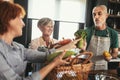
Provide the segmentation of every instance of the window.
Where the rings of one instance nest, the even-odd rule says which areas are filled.
[[[71,38],[71,40],[74,36],[73,32],[74,33],[78,28],[78,24],[79,23],[84,23],[85,22],[86,0],[29,0],[28,3],[29,1],[28,6],[28,18],[34,18],[39,19],[43,17],[48,17],[54,20],[60,21],[59,30],[59,39],[62,39],[62,37],[67,38]],[[32,39],[33,39],[37,37],[41,35],[39,34],[38,34],[37,25],[36,27],[37,22],[35,21],[36,22],[33,21],[32,25],[33,23],[32,27],[35,27],[33,28],[32,29]],[[78,22],[77,24],[76,22],[77,22]]]
[[[71,23],[67,22],[69,23],[65,22],[60,22],[59,35],[59,40],[62,40],[62,38],[68,38],[73,39],[74,37],[74,33],[77,29],[78,31],[78,24],[76,23]]]

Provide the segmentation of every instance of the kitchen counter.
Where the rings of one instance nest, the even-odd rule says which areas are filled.
[[[108,62],[120,62],[120,58],[115,58],[117,59],[112,59]]]
[[[112,59],[108,62],[120,62],[120,58],[118,57],[116,59]],[[119,50],[118,55],[120,55],[120,51]]]
[[[110,77],[110,76],[118,79],[109,79],[112,80],[120,80],[120,77],[117,76],[117,72],[114,68],[114,70],[94,70],[90,71],[89,76],[90,79],[88,80],[95,80],[95,75],[105,75]],[[103,80],[105,79],[100,79]],[[107,80],[108,80],[108,79],[107,78]]]

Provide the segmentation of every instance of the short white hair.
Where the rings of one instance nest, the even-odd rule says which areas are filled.
[[[43,18],[42,18],[38,21],[37,26],[39,27],[47,25],[49,22],[52,22],[54,26],[54,21],[52,19],[45,17]]]
[[[98,5],[94,7],[93,10],[98,7],[102,8],[105,13],[107,13],[107,7],[104,5]]]

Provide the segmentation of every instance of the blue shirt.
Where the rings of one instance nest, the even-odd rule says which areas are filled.
[[[12,45],[9,45],[2,40],[0,40],[0,79],[7,80],[40,80],[40,76],[39,72],[36,72],[32,74],[33,75],[27,77],[23,77],[23,74],[26,68],[26,65],[28,61],[33,62],[43,62],[45,61],[47,56],[50,52],[49,51],[43,52],[37,51],[36,49],[36,51],[31,49],[27,49],[22,45],[16,42],[13,42]]]

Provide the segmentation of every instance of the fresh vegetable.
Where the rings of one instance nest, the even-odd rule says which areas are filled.
[[[52,47],[57,48],[58,48],[67,44],[71,42],[73,40],[69,39],[64,39],[54,44],[52,44],[51,43],[50,48],[54,48]]]
[[[111,57],[111,55],[108,51],[104,51],[103,54],[104,57]]]
[[[82,37],[81,40],[78,42],[77,47],[81,49],[82,47],[83,49],[84,44],[83,46],[84,40]]]
[[[63,52],[55,52],[55,53],[48,55],[47,60],[47,61],[51,61]],[[72,55],[75,55],[76,53],[72,51],[66,51],[66,54],[62,57],[65,58],[66,58]]]
[[[74,34],[76,38],[81,38],[79,42],[77,43],[77,47],[80,48],[82,48],[84,45],[83,46],[84,42],[85,38],[86,40],[87,32],[85,30],[81,29],[77,31],[74,33]]]
[[[69,39],[65,39],[60,41],[57,43],[60,45],[65,45],[71,42],[73,40]]]

